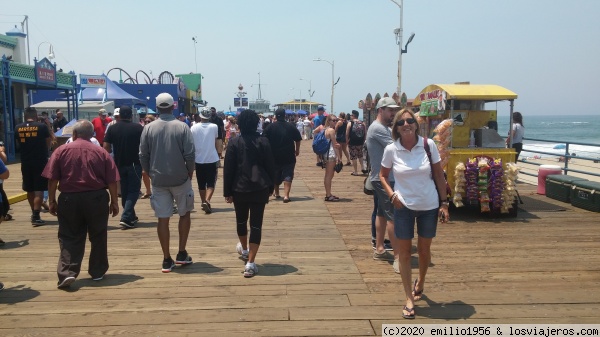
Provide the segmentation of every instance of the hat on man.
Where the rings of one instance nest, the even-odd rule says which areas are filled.
[[[105,109],[100,109],[99,112],[99,114],[104,115],[104,116],[108,115],[108,114]]]
[[[400,107],[393,98],[389,97],[384,97],[379,100],[377,104],[376,109],[388,107],[391,108],[400,108]]]
[[[179,116],[180,117],[185,117],[185,114],[184,113],[180,113]]]
[[[283,108],[278,108],[275,112],[275,117],[278,119],[284,119],[285,117],[285,109]]]
[[[325,107],[321,105],[319,105],[317,111],[325,111]]]
[[[172,96],[170,94],[166,93],[160,93],[156,98],[156,106],[160,108],[169,108],[174,105],[174,100]]]
[[[119,108],[120,119],[130,119],[132,118],[133,112],[131,107],[126,105],[124,105]],[[115,112],[115,116],[117,113],[118,112]]]
[[[200,109],[199,110],[199,115],[201,119],[206,119],[206,120],[210,119],[211,114],[211,110],[205,107]]]
[[[119,116],[120,114],[120,108],[115,108],[113,114],[115,116]]]

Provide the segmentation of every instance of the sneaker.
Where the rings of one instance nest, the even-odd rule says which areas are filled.
[[[119,224],[124,228],[121,229],[130,229],[135,228],[135,225],[131,222],[125,220],[121,220]]]
[[[42,220],[38,215],[37,217],[32,215],[31,218],[31,222],[34,227],[41,226],[46,224],[44,220]]]
[[[168,258],[163,260],[162,268],[162,272],[165,273],[169,273],[175,267],[175,263],[170,257]]]
[[[1,281],[0,283],[0,290],[1,292],[4,288],[4,285]]]
[[[66,277],[62,282],[58,282],[58,283],[57,287],[60,289],[69,287],[75,281],[75,277]]]
[[[244,252],[242,244],[239,241],[236,246],[236,250],[242,260],[247,261],[249,253],[248,250],[245,250]]]
[[[398,259],[394,259],[393,268],[395,273],[400,274],[400,266],[399,261]]]
[[[176,257],[175,263],[179,265],[185,265],[192,264],[192,258],[188,255],[186,250],[178,252],[178,253]]]
[[[210,204],[207,200],[205,203],[204,201],[201,205],[202,210],[205,211],[206,214],[210,214],[212,213],[212,209]]]
[[[384,249],[387,251],[392,251],[393,249],[391,245],[391,242],[387,239],[385,239],[384,242]],[[374,251],[376,248],[376,243],[375,239],[372,239],[372,247]]]
[[[134,218],[135,219],[131,221],[131,224],[135,225],[136,224],[139,222],[139,218],[137,216]]]
[[[376,250],[373,255],[373,259],[375,260],[384,261],[394,261],[394,256],[390,253],[387,251],[382,252],[384,253],[378,253]]]
[[[245,278],[250,278],[254,276],[258,273],[258,269],[255,263],[249,264],[251,263],[247,263],[245,267],[244,273],[243,273]]]
[[[178,210],[176,206],[174,206],[172,212],[172,214],[177,214],[178,212]]]
[[[94,278],[92,278],[92,281],[99,281],[103,280],[103,279],[105,275],[102,275],[102,276]]]

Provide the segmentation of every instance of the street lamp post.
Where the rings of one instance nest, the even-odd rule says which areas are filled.
[[[39,63],[40,57],[40,49],[41,45],[46,43],[49,44],[49,52],[47,58],[50,59],[54,59],[55,57],[55,56],[52,44],[46,41],[42,42],[38,45],[37,58]]]
[[[197,66],[197,51],[196,47],[197,41],[197,37],[195,36],[193,37],[192,38],[192,39],[194,43],[195,59],[195,73],[198,73]]]
[[[407,46],[413,39],[416,33],[412,33],[407,42],[404,49],[402,48],[403,30],[403,0],[390,0],[398,6],[400,10],[400,24],[399,28],[395,29],[394,33],[396,36],[396,42],[399,47],[398,72],[397,76],[398,78],[397,92],[399,99],[402,95],[401,88],[401,80],[402,58],[402,54],[407,52]]]
[[[316,58],[318,59],[313,59],[313,61],[321,61],[329,63],[331,66],[332,71],[331,84],[331,98],[330,109],[330,113],[334,114],[334,89],[335,85],[334,78],[334,61],[330,61],[320,58]]]
[[[307,81],[309,82],[308,96],[309,98],[309,108],[308,115],[309,115],[312,113],[311,109],[312,105],[312,97],[314,93],[314,91],[312,91],[311,84],[311,80],[307,80],[307,79],[300,78],[300,80]]]

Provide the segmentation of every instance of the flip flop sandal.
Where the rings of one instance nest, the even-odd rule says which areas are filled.
[[[151,194],[145,194],[141,196],[141,199],[147,199],[151,197]]]
[[[325,201],[328,202],[335,202],[339,200],[339,198],[334,197],[336,196],[330,195],[332,196],[325,197]]]
[[[418,282],[418,280],[417,278],[414,282],[412,294],[414,298],[415,301],[417,301],[421,299],[423,294],[424,289],[421,289],[421,290],[417,292],[416,290],[416,286]],[[417,296],[419,297],[418,299],[416,298]]]
[[[292,199],[286,198],[284,196],[283,203],[289,203],[291,200]]]
[[[406,306],[404,306],[403,310],[402,317],[406,319],[415,319],[414,306],[413,308],[409,308]],[[404,311],[408,312],[408,314],[405,314]]]
[[[354,176],[360,176],[360,174],[355,172],[352,172],[351,175]]]

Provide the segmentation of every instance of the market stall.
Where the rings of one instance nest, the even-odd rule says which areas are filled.
[[[469,206],[478,208],[482,212],[500,214],[516,214],[516,192],[515,185],[518,169],[515,163],[516,153],[513,148],[507,148],[503,138],[497,133],[497,110],[485,110],[485,103],[508,100],[510,104],[511,125],[514,100],[517,94],[505,88],[495,85],[472,85],[468,83],[459,84],[432,84],[423,89],[412,103],[419,108],[418,118],[422,136],[431,138],[435,141],[442,158],[442,165],[446,171],[452,203],[457,207]]]

